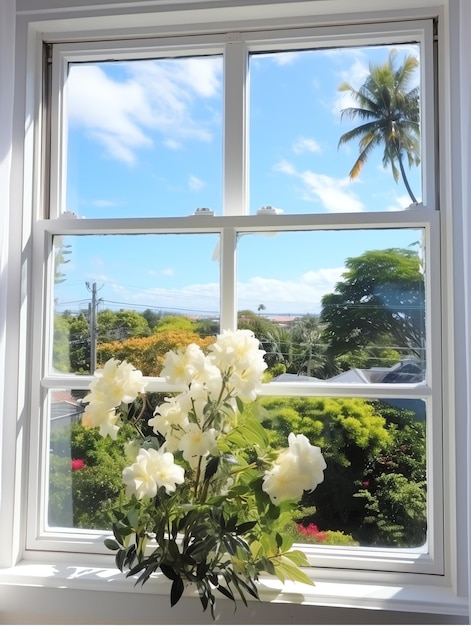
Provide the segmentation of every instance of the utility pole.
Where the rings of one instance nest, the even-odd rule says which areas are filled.
[[[90,336],[90,372],[93,374],[96,368],[96,364],[97,360],[96,356],[97,348],[97,309],[99,300],[97,298],[97,286],[95,282],[91,286],[87,281],[86,286],[91,293],[90,316],[89,322]]]

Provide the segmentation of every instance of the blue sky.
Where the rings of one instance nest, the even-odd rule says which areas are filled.
[[[72,68],[68,83],[67,209],[82,217],[101,217],[189,215],[198,207],[208,207],[221,215],[222,199],[222,57],[76,65]],[[358,152],[356,143],[337,149],[339,136],[357,123],[341,118],[340,110],[354,103],[338,87],[345,80],[358,89],[368,72],[368,64],[386,60],[389,47],[255,55],[250,62],[249,204],[251,213],[268,204],[285,213],[322,213],[402,210],[411,203],[402,183],[396,184],[390,171],[382,168],[380,151],[372,155],[358,179],[350,181],[348,174]],[[85,283],[97,283],[103,307],[174,310],[191,313],[218,314],[219,272],[216,235],[65,238],[70,247],[69,262],[61,268],[67,279],[56,287],[57,309],[76,311],[91,299]],[[321,296],[332,291],[344,268],[345,259],[379,247],[408,247],[421,237],[417,230],[283,233],[273,237],[245,235],[238,246],[238,309],[256,309],[263,303],[267,313],[319,313]],[[420,169],[409,170],[411,186],[420,200]],[[419,54],[415,46],[398,47],[397,63],[406,54]]]

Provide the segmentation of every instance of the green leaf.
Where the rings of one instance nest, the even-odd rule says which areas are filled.
[[[222,594],[223,595],[228,598],[235,602],[235,598],[233,594],[229,589],[225,587],[221,584],[220,583],[217,587],[218,591],[220,591]]]
[[[250,521],[239,524],[235,529],[235,532],[240,535],[242,535],[252,529],[257,523],[257,521]]]
[[[243,414],[244,404],[240,397],[238,395],[235,397],[238,410],[241,414],[242,412]]]
[[[275,574],[283,583],[287,577],[294,582],[298,582],[309,585],[314,585],[313,581],[300,569],[294,565],[284,562],[279,562],[275,564]]]
[[[309,566],[309,563],[305,554],[305,553],[300,550],[293,550],[284,553],[284,557],[289,559],[297,566]]]
[[[204,481],[209,481],[214,475],[217,471],[219,466],[220,461],[220,457],[212,457],[208,462],[206,466],[206,468],[204,476]]]
[[[114,540],[110,538],[106,538],[108,539],[105,539],[104,543],[107,548],[111,550],[118,550],[121,546]]]
[[[165,563],[160,563],[160,568],[163,574],[169,579],[173,581],[180,577],[179,576],[171,566],[170,566]]]
[[[184,585],[181,577],[176,577],[173,581],[171,589],[170,598],[172,608],[178,602],[182,595],[184,590]]]

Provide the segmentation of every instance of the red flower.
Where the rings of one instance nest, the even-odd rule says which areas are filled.
[[[85,462],[81,459],[72,459],[71,462],[71,467],[72,471],[74,471],[82,469],[84,466],[85,468]]]
[[[299,523],[297,526],[299,532],[307,537],[309,537],[321,543],[326,540],[327,536],[327,532],[319,530],[317,525],[310,523],[307,527]]]

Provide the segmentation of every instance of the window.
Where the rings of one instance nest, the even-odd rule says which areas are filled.
[[[201,338],[235,325],[253,328],[271,360],[272,378],[262,389],[262,399],[272,415],[272,429],[288,410],[329,426],[341,412],[358,410],[389,437],[403,425],[393,413],[403,416],[426,460],[416,473],[428,486],[415,492],[425,499],[426,520],[391,542],[386,533],[368,536],[365,509],[373,515],[380,497],[399,492],[402,472],[380,472],[366,455],[358,465],[354,491],[347,496],[352,516],[342,531],[361,536],[356,545],[343,545],[338,536],[333,546],[306,544],[312,563],[328,572],[340,568],[404,574],[444,574],[443,536],[441,359],[440,232],[435,158],[434,76],[431,20],[359,27],[309,27],[119,41],[52,44],[49,194],[43,217],[34,225],[36,302],[41,302],[42,316],[35,316],[32,352],[33,405],[42,408],[33,418],[29,507],[27,549],[104,553],[102,519],[76,521],[71,507],[72,479],[81,471],[65,429],[78,418],[94,364],[104,358],[103,344],[124,344],[132,324],[163,322],[170,313],[190,320]],[[417,61],[410,84],[418,89],[420,162],[403,165],[413,197],[409,196],[395,156],[378,146],[363,167],[360,179],[349,180],[349,172],[358,154],[358,140],[338,146],[339,138],[360,123],[339,111],[353,105],[352,92],[337,90],[346,79],[357,90],[373,65],[387,63],[394,48],[397,67],[409,56]],[[361,260],[370,269],[381,261],[399,264],[389,268],[389,279],[399,266],[416,267],[412,281],[407,273],[360,295],[346,292],[358,275]],[[149,372],[154,392],[167,390],[156,372]],[[358,310],[356,333],[347,333],[353,311]],[[343,460],[331,458],[340,481]],[[391,173],[391,160],[399,170],[397,184]],[[398,464],[400,459],[383,456],[381,462]],[[376,327],[365,341],[367,325]],[[337,512],[323,517],[330,524]],[[343,528],[322,527],[316,533]],[[332,314],[347,310],[349,318]]]

